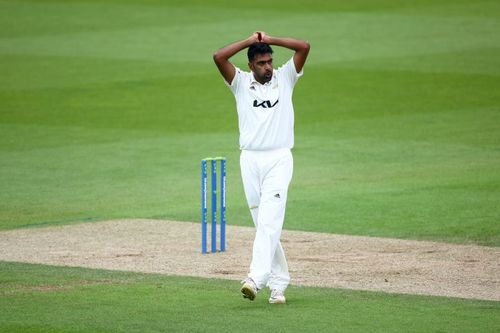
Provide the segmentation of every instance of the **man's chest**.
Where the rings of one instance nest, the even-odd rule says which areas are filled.
[[[250,108],[254,111],[262,111],[274,109],[279,105],[280,93],[279,85],[277,81],[273,81],[268,84],[264,85],[256,84],[251,84],[247,87],[242,101],[243,105],[242,106]]]

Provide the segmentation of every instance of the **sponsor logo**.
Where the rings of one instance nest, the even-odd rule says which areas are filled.
[[[271,108],[272,108],[280,101],[278,100],[277,100],[273,103],[270,102],[272,101],[267,100],[260,103],[256,100],[254,100],[253,105],[253,107]]]

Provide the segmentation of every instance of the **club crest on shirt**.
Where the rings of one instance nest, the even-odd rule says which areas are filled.
[[[273,108],[279,101],[279,99],[277,99],[273,104],[270,100],[266,100],[259,103],[257,100],[254,100],[253,105],[253,107],[271,108]]]

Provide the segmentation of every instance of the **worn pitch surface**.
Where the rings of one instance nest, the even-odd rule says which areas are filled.
[[[390,292],[434,295],[491,300],[500,300],[500,249],[473,245],[459,245],[433,242],[341,235],[283,230],[282,242],[286,252],[294,285],[331,287]],[[104,222],[75,224],[62,226],[13,230],[0,232],[0,260],[22,262],[166,274],[229,279],[241,279],[245,277],[250,263],[254,229],[249,227],[227,226],[227,251],[223,253],[201,255],[200,250],[200,224],[159,220],[115,220]]]
[[[293,284],[297,285],[357,289],[389,292],[434,295],[492,300],[500,300],[500,249],[473,245],[460,245],[443,243],[341,235],[284,230],[281,239],[287,255]],[[43,228],[20,229],[0,232],[0,260],[56,265],[73,266],[176,275],[231,279],[241,279],[245,277],[250,261],[254,228],[228,225],[227,230],[227,251],[223,253],[201,255],[200,250],[200,224],[159,220],[115,220],[95,223],[85,223]]]

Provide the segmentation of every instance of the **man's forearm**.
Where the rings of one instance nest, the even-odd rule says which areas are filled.
[[[256,32],[247,38],[230,44],[226,46],[221,48],[214,53],[213,58],[215,63],[226,82],[231,83],[235,75],[235,66],[228,60],[233,56],[240,51],[246,48],[255,42],[259,40],[259,33]]]
[[[250,38],[246,38],[246,39],[235,42],[221,48],[215,52],[213,56],[215,60],[219,59],[223,60],[227,60],[233,56],[240,51],[246,48],[251,45],[254,41]]]
[[[269,43],[267,44],[275,45],[291,49],[295,51],[293,58],[294,63],[297,73],[301,72],[307,58],[310,49],[310,45],[307,41],[291,38],[286,38],[274,37],[266,35],[264,37],[264,42]]]
[[[291,38],[286,38],[267,36],[266,40],[265,40],[268,44],[275,45],[291,49],[295,51],[301,51],[308,50],[309,48],[309,44],[307,41]]]

